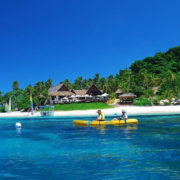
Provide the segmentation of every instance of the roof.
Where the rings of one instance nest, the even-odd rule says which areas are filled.
[[[76,95],[85,96],[88,90],[87,89],[83,89],[81,90],[72,90],[74,91]]]
[[[53,92],[49,94],[52,96],[70,96],[75,95],[75,94],[69,91],[59,91],[57,92]]]
[[[122,90],[121,89],[117,89],[115,93],[118,94],[122,93]]]
[[[87,94],[91,94],[92,92],[96,91],[97,96],[98,95],[101,95],[102,93],[97,87],[94,83],[92,86],[90,86],[87,92]]]
[[[100,95],[103,93],[94,85],[93,85],[88,89],[75,90],[71,90],[71,91],[66,87],[67,91],[64,88],[64,91],[62,87],[64,86],[67,86],[62,83],[60,84],[59,84],[55,86],[50,87],[50,89],[48,91],[49,95],[54,96],[70,96],[74,95],[85,96],[87,94],[91,94]]]
[[[121,95],[120,94],[119,98],[133,98],[137,97],[135,94],[131,93],[125,93]]]
[[[62,83],[60,84],[59,84],[55,86],[50,87],[48,91],[49,94],[56,92],[65,84]]]

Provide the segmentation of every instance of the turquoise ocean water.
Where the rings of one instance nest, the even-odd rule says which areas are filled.
[[[70,179],[76,180],[82,179],[86,180],[95,179],[136,179],[140,180],[149,179],[157,180],[162,179],[180,179],[180,115],[172,115],[170,116],[141,116],[133,117],[139,119],[139,124],[116,127],[111,126],[94,128],[92,127],[78,127],[74,126],[72,121],[76,118],[59,118],[11,119],[0,119],[0,179]],[[21,131],[15,130],[15,122],[21,122],[23,126]],[[80,118],[79,119],[91,119],[91,118]]]

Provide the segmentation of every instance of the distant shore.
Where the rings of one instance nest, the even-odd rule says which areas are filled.
[[[175,105],[177,106],[122,106],[108,109],[104,109],[102,110],[106,115],[107,116],[112,116],[116,114],[120,114],[122,110],[123,109],[127,111],[128,115],[148,115],[167,114],[180,114],[180,105]],[[76,117],[81,116],[94,116],[98,115],[96,113],[97,110],[75,110],[73,111],[55,111],[54,116],[61,117],[72,116]],[[9,113],[0,113],[0,118],[7,117],[17,117],[15,118],[22,117],[40,117],[40,112],[37,112],[32,115],[31,113],[27,112],[11,112]]]

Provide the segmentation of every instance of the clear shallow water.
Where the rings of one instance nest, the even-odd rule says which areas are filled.
[[[80,127],[73,126],[73,118],[35,119],[0,119],[0,179],[85,179],[136,179],[140,180],[149,179],[180,179],[180,116],[142,116],[136,117],[139,121],[139,126],[133,126],[131,125],[119,127],[108,126],[104,128]],[[21,132],[17,132],[14,125],[18,121],[22,123],[23,127]]]

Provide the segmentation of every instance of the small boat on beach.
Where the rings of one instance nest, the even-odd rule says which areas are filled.
[[[41,117],[54,116],[54,106],[40,106],[40,111]]]
[[[73,121],[75,125],[84,126],[92,126],[107,125],[112,125],[116,126],[118,125],[133,124],[138,124],[138,120],[136,119],[127,119],[126,124],[124,120],[112,119],[114,120],[106,121],[100,121],[92,120],[94,121],[82,120],[75,120]]]

